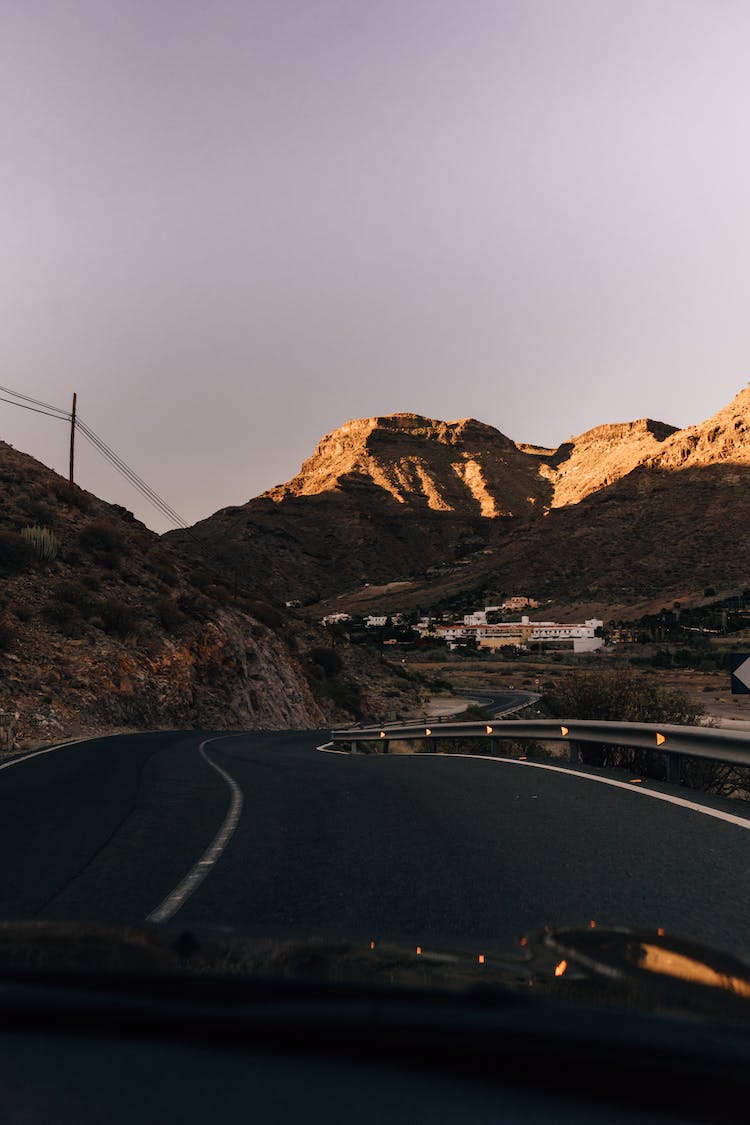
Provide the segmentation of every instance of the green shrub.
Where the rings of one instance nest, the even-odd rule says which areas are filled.
[[[52,493],[59,502],[76,508],[80,511],[85,513],[91,510],[93,501],[91,494],[83,490],[79,487],[75,485],[71,488],[70,484],[62,480],[58,480],[52,487]]]
[[[85,633],[85,621],[78,607],[70,603],[52,600],[44,608],[44,616],[49,624],[64,636],[73,639],[79,638]]]
[[[464,722],[487,721],[492,718],[491,712],[484,708],[475,704],[471,704],[460,715],[456,716],[456,721]]]
[[[71,581],[60,581],[53,590],[53,596],[57,601],[76,606],[85,616],[93,607],[91,592],[87,585],[81,582]]]
[[[193,569],[188,576],[189,583],[200,591],[205,593],[208,589],[212,582],[211,575],[206,571],[202,569]]]
[[[26,507],[26,515],[33,521],[34,525],[49,527],[55,522],[57,517],[55,510],[48,504],[41,500],[32,500]]]
[[[98,607],[98,614],[102,620],[104,629],[107,634],[123,638],[136,633],[141,622],[140,618],[133,608],[118,598],[112,597],[100,603]]]
[[[562,677],[556,687],[545,699],[554,716],[571,719],[596,719],[608,721],[680,724],[695,725],[704,711],[701,705],[695,704],[682,692],[661,688],[654,682],[628,670],[606,670],[572,672]],[[666,758],[661,753],[600,744],[581,743],[581,755],[584,762],[591,765],[621,767],[662,779],[666,774]]]
[[[186,620],[185,615],[181,612],[176,602],[170,598],[165,598],[160,600],[156,607],[156,612],[157,618],[162,627],[169,633],[176,633]]]
[[[7,577],[17,574],[24,573],[31,569],[37,559],[37,555],[33,546],[22,535],[12,531],[0,530],[0,577]]]
[[[692,703],[684,693],[661,688],[630,670],[606,670],[570,672],[562,677],[547,697],[547,702],[554,715],[562,717],[630,722],[652,722],[694,724],[703,712],[702,707]]]
[[[359,685],[354,682],[337,678],[318,685],[317,694],[322,697],[330,699],[337,707],[352,714],[356,720],[361,720],[364,714]]]
[[[244,610],[258,622],[273,630],[277,630],[283,627],[285,623],[284,615],[277,609],[265,601],[244,598],[241,603]]]
[[[179,575],[175,567],[167,564],[157,562],[152,565],[151,570],[156,577],[167,586],[173,587],[178,580]]]
[[[312,662],[321,667],[326,677],[329,678],[334,676],[341,671],[343,664],[342,660],[338,653],[332,648],[317,647],[310,650],[309,655]]]
[[[205,620],[211,611],[211,604],[208,599],[201,595],[196,593],[182,593],[177,600],[178,608],[184,613],[187,618],[198,621]]]
[[[127,545],[120,531],[115,524],[107,520],[100,519],[92,521],[81,530],[78,537],[80,547],[89,552],[122,553]]]

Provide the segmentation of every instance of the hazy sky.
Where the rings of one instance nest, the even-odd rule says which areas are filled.
[[[742,0],[60,0],[0,0],[0,383],[66,407],[75,389],[84,418],[190,522],[291,477],[322,435],[353,417],[410,410],[445,420],[473,415],[517,439],[554,445],[593,425],[649,415],[681,426],[701,421],[727,403],[750,379],[750,4]],[[65,425],[0,403],[0,437],[67,473]],[[79,483],[125,505],[159,531],[168,525],[82,444]]]

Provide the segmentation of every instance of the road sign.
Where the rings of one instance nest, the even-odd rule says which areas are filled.
[[[731,694],[750,694],[750,653],[739,653],[730,655],[731,685]]]

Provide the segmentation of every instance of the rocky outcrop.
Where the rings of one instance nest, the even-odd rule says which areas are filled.
[[[719,464],[726,466],[750,464],[750,384],[725,407],[705,422],[676,432],[644,462],[647,467],[669,471]]]
[[[353,476],[374,485],[409,510],[427,508],[433,511],[489,518],[522,514],[549,491],[542,480],[535,482],[526,457],[502,432],[472,419],[444,422],[406,413],[351,421],[324,437],[294,479],[264,494],[278,504],[292,497],[312,496],[343,488]]]
[[[325,437],[292,480],[239,508],[224,509],[195,527],[192,534],[211,544],[272,599],[329,600],[342,593],[408,579],[396,595],[378,594],[372,608],[434,605],[443,597],[491,598],[520,589],[555,600],[584,599],[592,593],[601,600],[638,601],[643,593],[744,581],[745,551],[742,533],[750,512],[746,497],[750,464],[750,388],[746,388],[729,405],[703,424],[682,429],[649,418],[592,428],[554,450],[513,441],[498,430],[470,418],[446,423],[408,413],[354,420]],[[201,547],[182,532],[167,537],[187,557],[200,558]],[[358,596],[362,609],[368,604],[366,590]]]
[[[0,442],[0,710],[20,715],[16,726],[22,743],[115,729],[208,727],[231,729],[306,727],[324,725],[326,717],[311,692],[304,663],[290,647],[289,627],[273,618],[268,625],[257,619],[245,594],[230,596],[231,578],[207,567],[185,566],[161,540],[122,508],[105,504],[89,493],[74,489],[40,463]],[[42,538],[23,529],[44,528],[47,556],[41,548]]]
[[[424,573],[431,567],[466,558],[484,549],[506,523],[524,521],[551,499],[552,487],[538,472],[537,463],[498,430],[471,419],[446,423],[410,413],[352,421],[325,437],[294,479],[239,507],[221,510],[186,533],[174,531],[166,537],[185,557],[201,558],[201,540],[250,582],[258,584],[268,598],[308,602],[354,586]]]
[[[561,446],[550,456],[541,460],[540,473],[552,484],[553,492],[550,507],[562,507],[578,503],[587,496],[620,480],[639,465],[647,463],[658,456],[666,439],[677,432],[675,427],[648,419],[642,419],[631,423],[602,425],[587,431]]]

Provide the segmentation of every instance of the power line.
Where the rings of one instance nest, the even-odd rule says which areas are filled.
[[[71,416],[69,412],[45,402],[20,393],[4,386],[0,386],[0,391],[11,395],[15,398],[23,399],[24,401],[33,403],[39,407],[45,407],[47,410],[56,412],[57,415],[69,420]],[[19,403],[10,403],[14,405],[22,405]]]
[[[80,415],[76,415],[74,423],[91,446],[104,457],[113,468],[153,506],[167,519],[185,533],[191,540],[219,561],[216,552],[208,547],[207,542],[196,536],[185,520],[143,479],[97,434],[81,419]],[[0,390],[22,401],[15,401],[0,396],[0,401],[70,423],[74,421],[71,412],[0,385]],[[33,402],[34,406],[26,405]]]
[[[192,541],[200,547],[202,552],[207,552],[217,562],[221,561],[215,551],[203,540],[196,536],[191,528],[167,502],[141,478],[87,425],[78,416],[77,422],[83,435],[92,446],[99,451],[119,474],[134,487],[171,522],[175,523]],[[217,577],[226,580],[226,576],[220,571],[209,567]]]
[[[78,418],[78,425],[82,434],[87,440],[112,466],[133,487],[150,503],[155,507],[171,522],[184,529],[188,526],[185,520],[154,490],[144,481],[100,438],[84,423]]]
[[[186,528],[187,523],[165,499],[156,492],[148,483],[138,476],[132,468],[98,435],[86,423],[82,423],[83,428],[90,438],[95,441],[103,454],[114,464],[127,473],[133,484],[140,490],[144,490],[150,499],[174,522]]]
[[[63,421],[69,422],[70,416],[66,416],[59,414],[54,414],[44,410],[33,407],[21,402],[17,402],[0,396],[0,401],[40,414],[42,414]]]
[[[145,499],[155,507],[171,522],[182,528],[187,530],[187,522],[145,481],[96,433],[77,416],[74,423],[89,442]],[[8,399],[0,395],[0,401],[40,414],[70,423],[72,419],[71,413],[53,405],[0,385],[0,390],[13,397]]]

